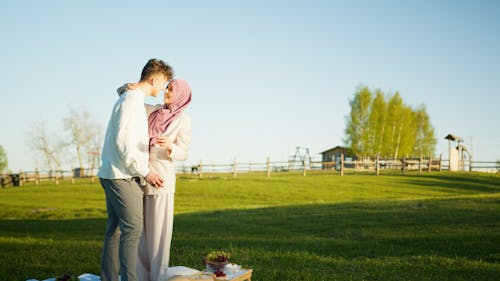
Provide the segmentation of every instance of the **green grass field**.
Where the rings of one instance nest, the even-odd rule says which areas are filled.
[[[467,280],[500,280],[500,175],[431,173],[422,176],[412,175],[351,175],[343,177],[319,173],[305,177],[295,174],[275,173],[269,180],[259,173],[238,175],[238,179],[231,179],[230,175],[206,176],[202,179],[179,175],[175,204],[174,235],[172,245],[171,264],[202,269],[201,259],[209,250],[222,249],[232,253],[233,261],[254,269],[253,280]],[[64,274],[99,273],[100,255],[106,216],[103,191],[97,183],[93,184],[87,180],[74,184],[67,183],[56,186],[48,183],[0,189],[0,281],[23,280],[30,278],[43,279]]]

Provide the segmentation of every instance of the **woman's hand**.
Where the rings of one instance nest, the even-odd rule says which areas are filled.
[[[137,89],[138,85],[138,83],[127,83],[126,85],[126,89],[129,90],[133,90]]]
[[[117,89],[117,93],[121,96],[125,91],[133,90],[137,89],[138,85],[138,83],[126,83]]]
[[[172,141],[168,138],[158,138],[157,140],[157,144],[158,146],[166,148],[169,154],[171,153],[172,149]]]
[[[155,143],[161,147],[163,147],[168,150],[167,151],[169,155],[172,153],[172,141],[168,138],[158,138],[158,139]]]

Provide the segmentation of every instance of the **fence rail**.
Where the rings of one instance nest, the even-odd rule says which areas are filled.
[[[349,160],[345,160],[342,155],[337,161],[326,162],[318,161],[272,161],[268,158],[263,162],[241,162],[233,161],[233,163],[224,164],[216,163],[204,163],[201,161],[195,165],[181,165],[177,166],[177,172],[181,174],[192,174],[202,178],[204,174],[220,174],[222,173],[231,174],[234,179],[239,173],[260,172],[265,172],[266,177],[271,177],[272,173],[287,172],[298,172],[305,176],[310,172],[321,171],[342,176],[346,174],[367,173],[373,173],[377,175],[384,171],[396,171],[403,175],[410,171],[418,171],[418,175],[427,172],[448,170],[449,164],[449,160],[429,157],[393,159]],[[96,169],[72,169],[72,170],[42,171],[37,170],[33,171],[20,171],[17,173],[1,174],[0,181],[2,187],[13,186],[21,186],[26,183],[33,183],[38,184],[43,181],[49,181],[53,182],[57,185],[63,180],[69,181],[74,184],[76,178],[85,178],[90,180],[90,182],[95,182],[97,171]],[[473,171],[500,172],[500,163],[497,161],[464,161],[460,166],[462,171]]]
[[[272,161],[268,158],[266,162],[235,162],[226,164],[204,163],[201,160],[197,165],[191,166],[179,166],[177,172],[187,174],[197,174],[201,179],[204,174],[217,173],[231,173],[235,179],[239,173],[256,172],[266,172],[267,177],[276,172],[300,172],[305,176],[308,171],[330,171],[338,173],[342,176],[346,173],[352,173],[365,172],[378,174],[382,171],[400,171],[403,175],[409,171],[417,171],[420,175],[424,172],[449,170],[449,160],[429,157],[393,159],[351,160],[345,160],[342,155],[337,161],[328,162],[316,161]],[[479,171],[496,172],[500,171],[500,163],[493,161],[464,161],[460,166],[462,171]]]
[[[93,183],[96,179],[97,169],[74,169],[70,170],[44,170],[24,171],[20,171],[17,173],[12,173],[4,174],[0,175],[0,184],[2,187],[15,186],[21,186],[26,183],[33,183],[38,184],[44,181],[49,181],[53,182],[57,185],[63,180],[67,180],[74,184],[76,178],[85,178],[89,179]]]

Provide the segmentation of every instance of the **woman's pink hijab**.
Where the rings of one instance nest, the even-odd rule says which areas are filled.
[[[184,80],[179,79],[175,79],[170,82],[172,86],[173,95],[173,99],[172,103],[168,108],[166,104],[161,108],[151,113],[148,120],[149,128],[150,146],[156,143],[159,136],[164,133],[171,123],[177,116],[181,114],[191,101],[191,89],[188,83]]]

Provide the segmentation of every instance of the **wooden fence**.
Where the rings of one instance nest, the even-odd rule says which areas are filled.
[[[87,169],[73,169],[71,170],[67,170],[43,171],[39,170],[31,171],[20,171],[17,173],[12,173],[4,174],[0,175],[0,183],[1,187],[16,186],[21,186],[26,183],[35,183],[36,185],[43,181],[50,181],[57,185],[64,180],[74,183],[76,178],[84,178],[88,179],[91,183],[95,182],[97,170]]]
[[[412,158],[390,159],[352,160],[345,160],[342,155],[339,160],[331,162],[310,161],[271,161],[268,157],[265,162],[235,162],[226,164],[206,163],[200,161],[197,165],[191,166],[182,166],[178,167],[178,173],[189,174],[197,174],[199,178],[203,178],[204,174],[210,174],[225,173],[231,174],[233,178],[237,178],[237,174],[252,172],[265,172],[266,177],[270,177],[272,173],[281,172],[299,172],[305,177],[309,172],[320,171],[335,173],[344,176],[345,174],[368,173],[379,175],[381,171],[396,171],[404,176],[408,171],[418,172],[419,175],[426,172],[448,170],[449,166],[449,161],[441,158],[435,158],[429,157]],[[475,162],[465,161],[461,163],[462,171],[478,171],[486,169],[490,172],[495,172],[500,171],[500,163],[491,161],[479,161]]]
[[[440,158],[435,159],[429,158],[408,159],[404,158],[396,160],[390,159],[358,160],[346,160],[342,157],[337,161],[331,162],[311,161],[313,162],[305,161],[271,161],[268,157],[265,162],[235,162],[227,164],[205,163],[201,161],[196,165],[192,166],[180,166],[177,172],[187,174],[197,174],[199,178],[203,178],[203,174],[228,173],[232,174],[232,178],[236,178],[239,173],[256,172],[265,172],[266,177],[270,177],[272,173],[279,172],[299,172],[306,176],[309,171],[321,171],[337,173],[342,176],[346,173],[366,172],[371,173],[380,174],[380,171],[389,170],[398,170],[403,174],[408,171],[418,171],[420,175],[422,172],[439,171],[447,168],[442,165],[444,161]]]
[[[203,178],[203,174],[227,173],[231,174],[233,178],[237,178],[237,174],[251,172],[265,172],[266,176],[270,177],[272,173],[279,172],[299,172],[306,176],[309,171],[322,171],[326,172],[337,173],[341,176],[345,174],[366,173],[371,173],[379,175],[381,171],[398,171],[403,175],[409,171],[416,171],[420,174],[427,172],[448,170],[449,162],[441,157],[437,158],[428,157],[392,159],[350,160],[345,160],[342,155],[337,161],[330,162],[312,161],[285,161],[272,161],[268,158],[265,162],[235,162],[226,164],[206,163],[200,161],[197,165],[191,166],[182,166],[178,167],[178,172],[186,174],[197,174],[199,178]],[[483,162],[464,162],[462,165],[464,171],[477,171],[483,168],[488,168],[492,171],[500,171],[500,163],[489,161]],[[483,164],[487,166],[480,166],[477,164]],[[468,166],[468,170],[464,169]]]
[[[272,173],[287,172],[296,172],[305,175],[319,171],[326,173],[337,174],[341,176],[348,174],[365,173],[369,173],[377,175],[385,171],[395,172],[405,175],[408,171],[417,172],[419,175],[427,172],[448,170],[449,162],[441,157],[437,158],[428,157],[393,159],[347,160],[342,156],[336,161],[331,162],[311,161],[271,161],[269,157],[263,162],[235,162],[226,164],[206,163],[201,161],[195,165],[177,165],[177,172],[180,174],[191,174],[203,179],[203,175],[212,174],[230,174],[233,178],[237,178],[238,174],[253,172],[262,172],[267,177],[271,177]],[[17,173],[13,173],[1,175],[1,186],[21,186],[25,183],[33,183],[38,184],[42,181],[51,181],[57,185],[63,180],[75,183],[75,178],[86,178],[91,182],[95,182],[97,170],[84,169],[86,170],[74,169],[73,170],[43,171],[20,171]],[[491,161],[466,161],[460,164],[462,171],[476,171],[485,169],[490,172],[496,172],[500,171],[500,163]]]

